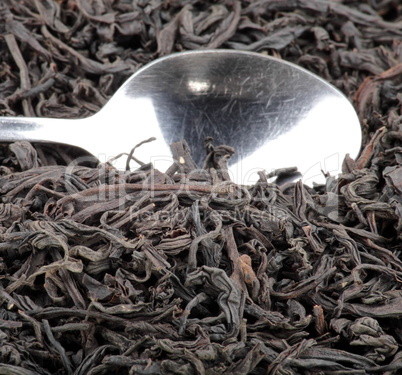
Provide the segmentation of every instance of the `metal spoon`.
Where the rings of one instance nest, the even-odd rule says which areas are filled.
[[[351,104],[341,92],[319,77],[291,63],[257,53],[229,50],[201,50],[174,54],[160,58],[143,67],[130,77],[97,114],[83,119],[22,118],[0,117],[0,141],[24,140],[38,142],[54,142],[78,146],[88,151],[101,161],[105,161],[122,152],[128,152],[136,144],[150,137],[156,137],[157,141],[143,145],[136,150],[135,157],[146,162],[152,161],[160,169],[166,169],[172,162],[169,144],[182,139],[187,141],[198,164],[204,157],[204,139],[208,136],[214,137],[214,144],[224,144],[234,147],[236,152],[229,164],[232,180],[244,184],[253,183],[258,179],[257,172],[263,169],[269,172],[277,168],[297,166],[305,183],[324,182],[322,171],[335,175],[340,172],[341,164],[346,153],[356,157],[361,145],[361,128],[356,114]]]

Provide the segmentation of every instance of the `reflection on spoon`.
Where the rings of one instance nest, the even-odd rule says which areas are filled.
[[[253,153],[234,165],[230,169],[234,181],[238,181],[244,184],[253,184],[259,179],[257,172],[263,170],[270,172],[284,166],[297,166],[302,176],[303,182],[311,186],[315,183],[325,183],[325,173],[335,176],[341,172],[343,159],[346,153],[341,153],[341,150],[348,149],[353,150],[355,141],[361,137],[360,128],[351,126],[348,130],[347,136],[339,130],[345,127],[355,115],[353,107],[342,98],[324,97],[319,101],[315,102],[313,107],[286,133],[278,135],[275,139],[270,139]],[[356,150],[351,156],[357,156]],[[310,154],[316,154],[316,159]],[[298,149],[297,153],[291,152]],[[278,155],[282,156],[278,160]]]

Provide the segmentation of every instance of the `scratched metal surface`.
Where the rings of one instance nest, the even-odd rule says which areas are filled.
[[[174,54],[155,61],[136,72],[113,97],[99,113],[86,119],[70,120],[32,118],[14,119],[0,118],[1,139],[5,140],[20,139],[58,142],[76,145],[90,152],[101,160],[105,161],[144,139],[156,136],[156,141],[143,146],[136,151],[136,156],[146,162],[151,161],[163,171],[172,164],[169,143],[184,139],[188,142],[194,158],[200,166],[205,154],[203,146],[204,139],[209,136],[213,137],[215,144],[225,144],[235,148],[235,153],[230,160],[230,172],[234,181],[246,184],[255,182],[258,178],[257,171],[297,166],[306,183],[323,182],[322,170],[335,174],[339,173],[342,161],[346,153],[356,156],[360,148],[361,138],[360,124],[352,106],[342,93],[317,76],[293,64],[257,53],[222,50],[207,51]]]

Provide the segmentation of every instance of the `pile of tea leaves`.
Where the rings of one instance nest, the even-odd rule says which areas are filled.
[[[165,172],[129,159],[131,170],[119,171],[110,163],[81,165],[73,163],[80,151],[48,145],[35,145],[23,141],[0,145],[0,375],[121,375],[260,374],[275,375],[362,374],[400,374],[402,370],[402,5],[399,1],[346,1],[324,0],[274,1],[221,0],[211,1],[43,0],[23,1],[1,0],[0,5],[0,115],[80,118],[98,111],[126,78],[146,63],[171,52],[207,48],[221,48],[256,51],[294,62],[325,78],[348,96],[356,108],[363,130],[363,147],[357,159],[345,158],[340,176],[327,176],[327,184],[310,187],[300,182],[275,185],[262,170],[257,184],[242,187],[229,180],[225,162],[232,152],[230,145],[216,145],[210,138],[205,141],[205,168],[197,170],[184,141],[171,146],[176,162]]]

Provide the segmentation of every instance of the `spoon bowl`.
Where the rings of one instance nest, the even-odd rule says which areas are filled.
[[[257,171],[271,171],[278,168],[297,166],[304,183],[311,184],[324,182],[322,171],[335,175],[340,172],[343,158],[348,153],[352,158],[358,155],[361,143],[361,130],[358,118],[352,105],[340,91],[319,77],[291,63],[258,53],[229,50],[201,50],[173,54],[153,61],[133,74],[98,113],[83,119],[67,119],[0,117],[0,141],[10,141],[25,140],[35,142],[53,142],[77,146],[87,151],[102,161],[106,161],[123,152],[129,152],[133,146],[146,139],[156,137],[155,141],[141,146],[135,152],[136,158],[145,162],[153,162],[158,169],[165,170],[172,162],[169,144],[184,138],[189,145],[195,161],[200,165],[205,156],[204,139],[210,135],[214,140],[214,144],[225,144],[235,148],[235,153],[229,161],[229,170],[233,181],[243,184],[250,184],[258,179]],[[115,167],[124,168],[126,162],[122,160]]]

